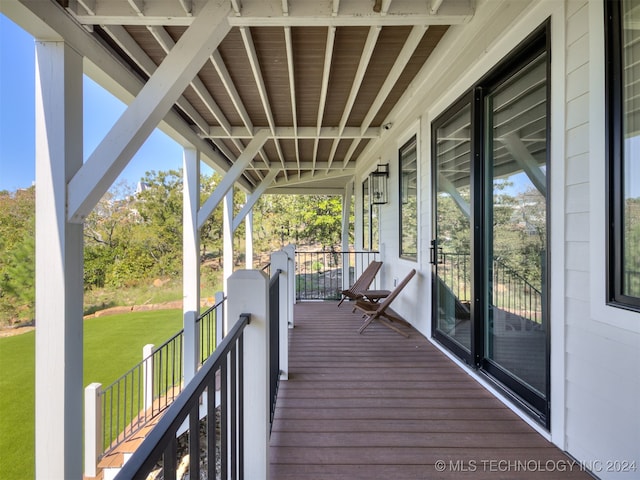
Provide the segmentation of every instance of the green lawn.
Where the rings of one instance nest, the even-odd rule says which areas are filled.
[[[34,478],[34,425],[35,333],[31,332],[12,337],[0,338],[0,480]],[[89,319],[84,322],[84,386],[96,381],[106,386],[128,370],[142,359],[142,347],[149,342],[158,346],[182,328],[182,313],[178,310],[161,310],[163,311],[140,312]]]

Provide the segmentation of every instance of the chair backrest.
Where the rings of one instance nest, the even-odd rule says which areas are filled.
[[[356,293],[362,291],[367,290],[369,286],[373,281],[377,273],[381,267],[383,262],[379,261],[372,261],[362,273],[359,277],[350,288],[349,290]]]
[[[383,301],[378,308],[376,312],[381,314],[390,305],[395,298],[400,292],[407,284],[416,273],[416,269],[412,269],[409,273]]]

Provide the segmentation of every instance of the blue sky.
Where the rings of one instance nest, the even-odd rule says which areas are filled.
[[[29,187],[35,180],[35,77],[34,38],[0,13],[0,191]],[[125,109],[125,105],[85,76],[84,81],[84,155],[85,161]],[[150,169],[158,171],[182,168],[182,147],[157,129],[136,154],[119,178],[134,186]]]

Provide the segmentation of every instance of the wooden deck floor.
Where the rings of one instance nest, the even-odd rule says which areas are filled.
[[[333,303],[298,303],[295,312],[296,327],[290,331],[290,380],[281,382],[271,440],[271,480],[386,479],[587,479],[592,477],[503,405],[416,331],[407,339],[378,324],[373,324],[361,336],[356,332],[362,320],[358,314],[352,314],[348,303],[339,308]]]

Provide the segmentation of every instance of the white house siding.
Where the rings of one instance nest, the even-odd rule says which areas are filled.
[[[605,209],[604,31],[603,0],[534,1],[496,2],[478,2],[476,15],[470,24],[454,28],[456,43],[446,36],[429,61],[428,73],[418,76],[408,90],[412,101],[389,115],[394,125],[382,150],[371,152],[371,157],[390,164],[390,203],[382,207],[381,249],[384,256],[383,287],[390,288],[394,279],[401,279],[410,268],[419,268],[419,276],[394,303],[394,307],[412,321],[421,332],[430,337],[431,279],[428,250],[431,232],[430,130],[432,121],[544,20],[551,16],[552,43],[551,224],[552,283],[551,306],[552,349],[551,440],[591,469],[600,479],[640,478],[640,413],[637,406],[640,398],[640,314],[606,306],[605,295]],[[420,166],[419,258],[417,263],[398,259],[398,148],[414,133],[418,134]],[[622,462],[635,462],[636,471],[621,472]]]
[[[604,217],[605,192],[604,159],[605,122],[604,117],[604,25],[603,4],[601,0],[588,2],[575,0],[566,3],[566,184],[565,188],[566,274],[565,296],[566,372],[565,447],[576,459],[586,463],[599,478],[640,478],[640,416],[637,405],[640,394],[640,314],[605,306],[605,243],[606,221]],[[625,462],[635,463],[636,471],[625,469]]]

